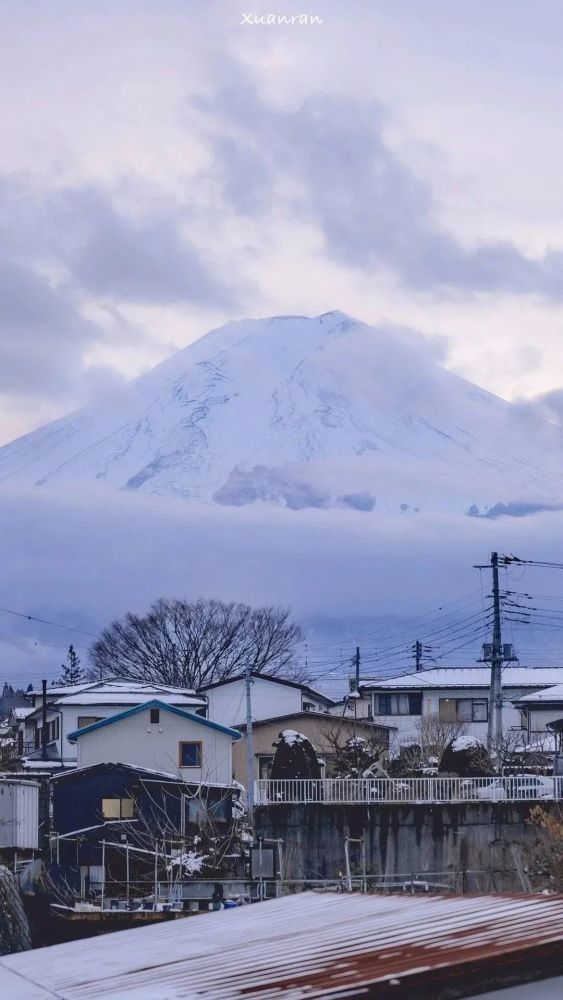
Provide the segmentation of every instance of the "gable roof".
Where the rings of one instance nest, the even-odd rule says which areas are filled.
[[[354,719],[350,716],[343,716],[303,710],[296,712],[279,715],[263,719],[253,719],[252,724],[253,729],[279,722],[283,722],[293,719],[305,719],[323,723],[333,729],[337,729],[342,724],[351,727],[359,727],[374,732],[378,730],[395,731],[397,727],[381,724],[365,718]],[[247,723],[240,723],[235,728],[246,734]]]
[[[185,719],[231,736],[234,741],[241,738],[240,732],[175,706],[167,704],[157,699],[153,700],[143,703],[77,730],[68,734],[67,739],[73,743],[83,736],[91,732],[119,722],[124,719],[135,715],[150,709],[155,708],[177,715]]]
[[[360,681],[360,689],[365,691],[392,690],[400,689],[407,690],[419,690],[427,688],[490,688],[491,668],[483,665],[483,667],[454,668],[434,667],[386,678]],[[536,668],[507,666],[502,670],[502,683],[504,687],[526,688],[537,688],[548,687],[563,683],[563,667],[555,668]]]
[[[323,701],[328,705],[332,705],[336,704],[335,700],[304,683],[277,676],[267,674],[257,671],[252,671],[250,677],[297,689]],[[202,686],[197,690],[204,692],[245,679],[245,674],[242,673]]]
[[[543,690],[525,695],[518,699],[518,702],[534,703],[538,702],[545,703],[559,703],[563,702],[563,683],[557,685],[543,689]]]

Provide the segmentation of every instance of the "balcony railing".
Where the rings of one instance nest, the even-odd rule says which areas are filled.
[[[521,774],[502,777],[480,777],[476,778],[442,777],[393,779],[382,778],[284,779],[260,779],[255,782],[255,805],[300,804],[320,803],[325,804],[394,804],[522,801],[563,800],[563,776],[551,777]]]

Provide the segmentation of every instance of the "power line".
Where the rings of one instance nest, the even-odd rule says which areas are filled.
[[[28,614],[3,608],[0,607],[0,613],[10,615],[27,620],[68,631],[82,634],[92,638],[97,638],[95,634],[79,628],[47,620]]]

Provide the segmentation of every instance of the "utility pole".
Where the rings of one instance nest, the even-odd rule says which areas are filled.
[[[495,742],[499,745],[503,735],[502,718],[502,666],[505,659],[501,633],[501,605],[499,583],[499,556],[497,552],[492,552],[489,565],[474,566],[479,570],[491,568],[492,573],[493,627],[492,644],[484,646],[483,662],[491,662],[491,675],[489,691],[488,708],[487,743],[489,751],[493,750]],[[508,557],[501,557],[501,562],[506,565]],[[512,659],[512,651],[507,658]]]
[[[254,757],[253,738],[251,694],[252,674],[250,664],[247,664],[245,668],[246,712],[247,761],[247,795],[248,817],[249,824],[253,826],[254,800]]]
[[[423,649],[421,641],[417,640],[415,643],[414,653],[415,659],[415,666],[416,672],[420,672],[422,665],[422,655]]]
[[[359,695],[360,673],[360,647],[357,645],[355,655],[355,688]]]
[[[42,719],[41,742],[41,760],[44,761],[48,760],[47,749],[47,679],[42,679]]]
[[[494,709],[494,732],[497,745],[499,749],[503,734],[502,723],[502,674],[503,652],[501,632],[500,594],[499,590],[498,553],[494,551],[491,556],[491,564],[493,580],[493,635],[491,657],[491,684],[489,696],[489,729],[492,735],[493,731],[491,717],[492,713],[491,709]],[[489,745],[492,745],[492,738]]]

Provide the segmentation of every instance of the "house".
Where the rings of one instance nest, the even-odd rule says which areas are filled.
[[[252,718],[257,721],[273,717],[305,712],[328,713],[335,704],[334,700],[304,684],[281,677],[274,677],[258,672],[251,672],[251,704]],[[246,677],[242,674],[200,688],[198,693],[207,698],[209,718],[228,726],[235,726],[246,722]]]
[[[35,768],[39,765],[45,765],[54,770],[61,767],[75,767],[77,760],[77,744],[69,740],[69,734],[135,705],[139,705],[157,697],[161,702],[204,715],[206,711],[206,700],[190,690],[155,684],[111,680],[88,682],[72,686],[62,687],[53,686],[47,689],[46,731],[43,733],[43,700],[41,691],[31,691],[32,710],[19,722],[17,740],[25,766]]]
[[[520,712],[522,725],[531,740],[536,736],[550,732],[550,724],[563,721],[563,681],[561,684],[526,694],[515,700],[514,707]]]
[[[100,762],[88,766],[60,772],[51,779],[52,793],[51,877],[84,897],[99,890],[104,882],[125,883],[128,873],[138,889],[144,891],[138,880],[147,880],[147,889],[151,889],[156,850],[164,849],[163,838],[168,840],[167,852],[174,837],[184,838],[210,816],[220,828],[232,820],[233,788],[231,784],[202,786],[196,781],[184,781],[175,774],[145,768],[137,764]]]
[[[253,721],[254,778],[269,778],[275,751],[274,743],[279,739],[280,732],[288,729],[295,730],[307,737],[324,762],[324,776],[332,776],[331,763],[334,756],[334,738],[341,747],[351,738],[356,736],[377,744],[382,752],[388,748],[390,733],[395,731],[387,726],[373,724],[363,720],[354,721],[348,718],[339,718],[329,714],[307,711]],[[242,724],[236,727],[242,734],[242,739],[233,746],[233,763],[235,780],[247,785],[247,748],[246,725]]]
[[[89,724],[67,735],[67,741],[78,746],[77,763],[82,768],[101,763],[119,762],[164,772],[195,783],[215,783],[229,785],[233,778],[232,743],[242,737],[238,731],[158,699],[154,699]]]
[[[431,724],[426,720],[436,720],[444,724],[458,725],[481,741],[486,742],[488,723],[488,704],[490,680],[490,667],[480,666],[463,668],[434,667],[380,680],[360,680],[360,691],[364,708],[377,723],[397,727],[397,741],[399,745],[420,742],[423,728]],[[525,695],[533,694],[558,684],[563,685],[563,668],[529,668],[517,666],[506,666],[502,673],[503,697],[503,728],[505,733],[526,728],[521,709],[516,705]]]

